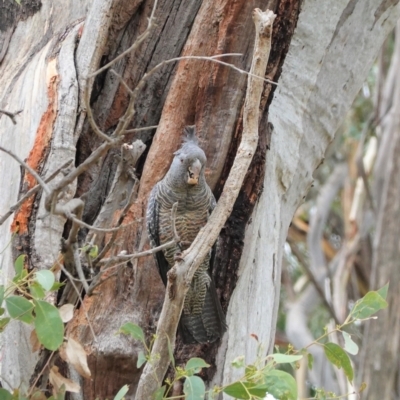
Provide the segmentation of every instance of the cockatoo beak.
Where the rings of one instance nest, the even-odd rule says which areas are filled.
[[[188,171],[188,178],[187,183],[191,185],[197,185],[199,181],[199,178],[202,166],[200,161],[198,159],[194,162],[193,162],[191,166],[189,166]]]

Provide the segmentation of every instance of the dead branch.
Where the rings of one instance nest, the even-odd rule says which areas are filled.
[[[155,19],[154,17],[157,6],[158,0],[155,0],[153,6],[151,14],[148,20],[148,25],[146,29],[135,41],[130,47],[118,56],[108,63],[101,68],[89,75],[89,78],[93,78],[110,67],[128,54],[136,50],[144,41],[148,36],[155,23],[154,24]]]
[[[203,227],[190,247],[182,255],[182,261],[177,262],[168,274],[168,281],[166,294],[157,328],[156,337],[150,357],[156,361],[147,363],[139,381],[136,398],[141,400],[150,399],[162,382],[170,362],[168,340],[174,349],[176,332],[186,293],[195,272],[206,255],[210,250],[232,210],[247,171],[255,152],[258,140],[259,107],[263,86],[254,76],[264,77],[271,47],[272,24],[276,16],[272,11],[263,12],[259,9],[255,9],[253,15],[256,31],[254,51],[247,87],[243,121],[243,133],[240,145],[232,167],[221,196],[207,224]]]
[[[170,241],[164,244],[146,251],[141,252],[133,254],[121,254],[117,256],[106,259],[101,259],[100,254],[93,263],[95,265],[105,265],[105,268],[96,276],[91,285],[88,292],[89,295],[92,294],[94,289],[105,281],[100,281],[102,275],[108,270],[117,264],[124,264],[129,261],[135,259],[153,254],[157,252],[168,248],[180,242],[180,238],[177,233],[176,226],[176,215],[177,211],[178,203],[174,203],[171,212],[171,223],[173,228],[174,238]],[[95,263],[96,260],[98,260],[96,264]]]
[[[42,185],[38,184],[31,189],[16,203],[12,206],[10,208],[0,219],[0,225],[2,225],[8,218],[10,216],[23,204],[26,199],[35,194],[41,189],[41,186]],[[72,162],[72,160],[69,160],[60,167],[58,168],[51,174],[46,178],[44,180],[45,183],[48,183],[57,176],[59,172],[68,167]]]
[[[338,326],[340,323],[331,304],[329,303],[321,286],[308,266],[308,264],[303,255],[294,241],[288,239],[288,243],[290,244],[291,250],[296,257],[299,261],[304,269],[308,278],[311,282],[316,290],[321,300],[333,319]]]
[[[121,147],[121,155],[113,181],[111,188],[98,216],[93,224],[93,232],[99,228],[104,228],[111,225],[114,214],[125,202],[125,207],[129,207],[135,199],[138,179],[135,174],[135,167],[140,157],[143,153],[146,147],[141,140],[137,140],[131,144],[123,144]],[[95,236],[91,231],[87,238],[87,242],[100,246],[105,234],[100,232]],[[122,219],[116,228],[112,228],[118,230],[124,220]],[[115,235],[113,235],[112,242],[115,238]]]
[[[20,110],[16,112],[13,112],[15,113],[2,109],[0,109],[0,113],[1,113],[9,117],[15,126],[17,123],[15,116],[16,116],[22,112],[24,110]]]
[[[134,133],[138,132],[143,131],[154,129],[157,129],[158,127],[158,125],[154,125],[154,126],[143,127],[139,128],[129,129],[125,131],[126,134],[130,133]]]
[[[29,165],[22,160],[15,154],[11,151],[4,148],[0,146],[0,151],[2,151],[9,155],[13,158],[31,174],[36,180],[47,194],[51,193],[50,192],[50,189],[38,174],[37,172],[32,169]]]

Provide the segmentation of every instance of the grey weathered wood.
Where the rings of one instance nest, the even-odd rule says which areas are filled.
[[[270,119],[275,129],[268,154],[263,193],[253,213],[252,222],[247,229],[245,246],[241,262],[240,277],[229,306],[228,317],[227,347],[220,347],[218,370],[224,384],[238,377],[239,372],[229,364],[238,355],[245,355],[247,362],[252,362],[256,353],[256,341],[242,339],[254,332],[269,349],[273,348],[277,306],[279,297],[282,254],[289,224],[295,211],[312,184],[312,174],[323,158],[327,147],[360,88],[384,40],[400,16],[400,4],[395,1],[379,4],[372,0],[355,2],[346,0],[333,2],[326,0],[304,2],[276,92],[270,108]]]

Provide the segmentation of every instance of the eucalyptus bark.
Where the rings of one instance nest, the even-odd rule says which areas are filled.
[[[260,138],[255,156],[237,201],[221,235],[220,263],[215,272],[223,306],[228,310],[228,331],[219,347],[177,346],[176,359],[180,364],[193,355],[202,356],[214,365],[207,378],[219,384],[228,383],[237,376],[229,363],[239,355],[244,355],[249,363],[255,357],[257,345],[248,335],[255,332],[268,349],[272,349],[279,293],[282,250],[292,215],[310,186],[313,172],[320,162],[327,146],[355,96],[381,44],[400,14],[397,1],[338,1],[333,5],[329,0],[304,2],[301,13],[299,0],[280,0],[275,3],[274,41],[266,77],[280,83],[272,101],[272,85],[265,84],[261,102]],[[24,109],[16,118],[17,126],[4,114],[0,115],[0,145],[13,151],[44,177],[72,158],[78,166],[103,142],[87,124],[82,96],[84,73],[104,64],[129,47],[146,29],[153,1],[104,0],[55,2],[44,0],[25,4],[1,32],[0,108],[12,112]],[[179,147],[182,126],[195,123],[208,158],[207,180],[218,196],[229,172],[242,130],[241,119],[246,78],[227,68],[198,61],[185,61],[170,65],[149,78],[136,103],[136,115],[129,128],[159,125],[157,135],[151,130],[129,135],[128,140],[138,138],[151,147],[137,168],[142,177],[137,199],[127,219],[134,224],[115,243],[112,256],[123,250],[132,253],[147,245],[141,221],[149,190],[165,174],[174,151]],[[164,291],[153,261],[150,257],[121,270],[118,276],[100,286],[102,295],[84,299],[84,305],[96,335],[94,341],[82,306],[67,331],[87,347],[93,380],[81,380],[83,399],[111,398],[125,382],[135,390],[141,371],[135,368],[140,344],[115,333],[124,322],[130,321],[141,325],[149,337],[154,332]],[[266,0],[229,2],[222,0],[190,1],[160,0],[155,16],[157,24],[137,51],[116,63],[115,69],[133,90],[144,74],[161,61],[181,55],[212,55],[224,53],[243,53],[242,57],[227,60],[245,70],[249,69],[252,35],[251,10],[257,7],[265,10],[270,2]],[[0,247],[5,279],[13,275],[13,259],[20,253],[28,254],[29,267],[50,268],[58,255],[60,239],[68,228],[65,217],[46,214],[43,196],[37,196],[0,227]],[[88,224],[94,221],[110,188],[117,163],[112,149],[64,191],[65,201],[86,194],[83,218]],[[13,387],[26,386],[36,361],[29,348],[29,333],[20,323],[3,333],[2,375]],[[112,73],[103,73],[95,79],[91,97],[94,119],[105,132],[117,125],[129,102],[127,90]],[[21,178],[19,164],[0,154],[0,177],[0,214],[5,213],[16,201],[20,190],[30,190],[32,182],[25,176]],[[269,143],[266,137],[268,116],[276,128]],[[95,54],[96,45],[102,47],[93,60],[85,55]],[[290,57],[284,59],[290,43]],[[16,230],[11,246],[7,246]],[[297,22],[295,37],[291,39]]]
[[[369,321],[366,325],[362,346],[361,361],[359,369],[359,380],[367,383],[364,396],[369,400],[381,397],[386,399],[399,398],[400,390],[398,383],[399,369],[399,361],[398,356],[400,348],[400,317],[398,311],[400,304],[400,271],[399,267],[400,251],[399,241],[400,233],[400,138],[400,79],[398,74],[388,74],[385,87],[390,88],[391,96],[386,94],[384,102],[381,106],[389,111],[381,122],[380,146],[374,172],[374,198],[377,205],[375,232],[373,244],[373,251],[371,285],[372,289],[377,289],[389,283],[388,302],[388,308],[378,313],[378,321]],[[390,71],[397,71],[400,67],[400,25],[398,22],[396,30],[396,41]]]

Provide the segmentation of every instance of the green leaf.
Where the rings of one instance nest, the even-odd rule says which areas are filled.
[[[356,319],[364,319],[369,317],[378,311],[387,307],[387,302],[377,291],[372,291],[367,293],[364,297],[356,302],[350,314]]]
[[[253,396],[256,397],[264,398],[267,392],[268,387],[265,383],[261,384],[254,383],[243,381],[238,381],[224,388],[223,391],[227,394],[237,399],[241,399],[248,400],[252,398]]]
[[[247,400],[251,398],[251,396],[244,382],[239,381],[229,385],[223,389],[223,392],[235,398],[236,399],[243,399]]]
[[[4,314],[5,313],[5,309],[1,307],[0,308],[0,316]]]
[[[36,317],[35,320],[35,326],[38,339],[43,346],[49,350],[55,351],[59,348],[63,341],[64,331],[64,325],[60,316],[58,309],[46,301],[40,300],[34,300]]]
[[[98,255],[98,247],[99,246],[95,245],[93,246],[92,246],[89,252],[89,255],[91,259],[95,259]]]
[[[0,333],[3,332],[8,323],[9,323],[10,319],[9,317],[4,317],[6,318],[1,318],[0,321]]]
[[[343,368],[343,370],[349,381],[352,382],[354,376],[353,369],[351,364],[350,359],[346,352],[338,345],[334,343],[325,343],[324,346],[325,353],[329,361],[334,365],[339,368]]]
[[[388,292],[389,284],[388,282],[386,285],[381,288],[382,289],[377,290],[377,292],[382,298],[386,300]]]
[[[20,275],[23,269],[24,269],[24,265],[25,255],[23,254],[16,259],[14,263],[14,267],[16,275]]]
[[[277,370],[272,370],[268,372],[265,378],[265,383],[267,387],[267,392],[273,396],[277,399],[284,400],[297,400],[297,387],[295,379],[289,374],[283,371]]]
[[[238,356],[232,361],[231,365],[236,368],[243,368],[245,365],[245,357],[243,356]]]
[[[124,385],[118,392],[114,398],[114,400],[122,400],[127,392],[128,392],[129,388],[129,386],[128,385]]]
[[[51,290],[52,287],[55,281],[55,278],[54,273],[48,270],[42,270],[36,272],[36,279],[39,284],[47,291]]]
[[[138,353],[137,368],[141,368],[141,367],[147,360],[145,355],[144,355],[143,351],[141,351]]]
[[[205,394],[205,386],[203,381],[200,377],[196,376],[190,376],[185,379],[183,391],[184,391],[185,397],[186,400],[204,400]]]
[[[289,355],[277,353],[278,354],[273,354],[270,356],[277,364],[284,363],[290,363],[298,361],[302,359],[303,357],[303,355]]]
[[[0,399],[3,400],[11,400],[13,399],[13,395],[5,389],[1,388],[0,389]]]
[[[186,363],[185,370],[189,375],[192,375],[200,372],[202,368],[208,368],[210,365],[206,363],[203,359],[195,357],[193,358],[192,358]]]
[[[161,387],[154,393],[153,398],[155,400],[163,400],[165,391],[166,390],[166,386],[165,385]]]
[[[144,334],[142,328],[135,324],[128,322],[121,326],[120,330],[119,331],[120,333],[132,336],[134,339],[139,340],[144,343],[145,339]]]
[[[346,332],[343,331],[342,334],[343,335],[345,344],[344,345],[344,349],[349,353],[353,355],[359,354],[358,353],[359,349],[357,344],[351,339],[351,335]]]
[[[308,368],[311,370],[313,368],[313,364],[314,360],[313,355],[310,353],[309,352],[307,356],[308,360]]]
[[[65,283],[59,282],[55,282],[51,288],[50,291],[56,291],[65,285]]]
[[[34,282],[30,284],[29,289],[32,296],[36,299],[43,299],[45,296],[45,292],[42,286],[37,282]]]
[[[5,289],[4,285],[0,285],[0,306],[2,305],[4,298]]]
[[[10,296],[5,299],[7,310],[11,318],[19,320],[29,324],[33,322],[33,317],[32,313],[33,307],[32,303],[23,297],[21,296]]]
[[[18,283],[24,279],[28,274],[27,270],[26,269],[22,269],[22,271],[18,274],[16,274],[14,278],[11,280],[15,283]]]

